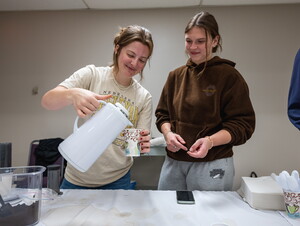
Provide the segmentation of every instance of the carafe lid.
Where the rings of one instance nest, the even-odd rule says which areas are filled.
[[[118,102],[116,103],[115,104],[115,105],[118,109],[119,107],[119,109],[126,117],[127,118],[128,118],[128,114],[129,114],[127,110],[123,105]]]

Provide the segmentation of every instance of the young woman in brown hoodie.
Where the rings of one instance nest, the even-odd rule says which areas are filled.
[[[170,72],[162,92],[155,114],[157,118],[156,123],[158,130],[164,135],[167,145],[166,149],[167,155],[161,172],[158,189],[163,190],[232,190],[234,175],[233,153],[232,146],[244,144],[253,134],[255,127],[255,114],[250,100],[248,86],[239,72],[234,67],[236,63],[213,55],[221,46],[221,37],[218,30],[218,25],[213,15],[206,12],[199,12],[189,22],[185,30],[185,49],[189,58],[186,64]]]

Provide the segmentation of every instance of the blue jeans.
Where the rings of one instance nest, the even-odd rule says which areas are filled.
[[[131,175],[129,170],[124,176],[117,180],[109,184],[103,185],[104,186],[93,187],[89,187],[81,186],[73,184],[65,179],[65,177],[63,180],[60,187],[62,189],[101,189],[108,190],[121,189],[128,190],[133,189],[131,182]]]

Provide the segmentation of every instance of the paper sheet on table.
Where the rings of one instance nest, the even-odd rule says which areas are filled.
[[[196,202],[194,205],[183,205],[177,204],[175,191],[130,191],[120,190],[100,191],[86,190],[82,191],[78,190],[67,190],[62,197],[54,201],[50,201],[42,207],[42,217],[39,226],[80,225],[84,225],[91,226],[95,225],[99,226],[106,225],[120,225],[124,226],[131,225],[152,226],[150,225],[179,226],[185,225],[194,226],[210,226],[218,222],[225,223],[230,226],[241,226],[266,225],[279,226],[288,225],[286,220],[280,214],[273,211],[259,211],[251,208],[247,203],[243,202],[240,196],[234,192],[205,192],[193,191]]]

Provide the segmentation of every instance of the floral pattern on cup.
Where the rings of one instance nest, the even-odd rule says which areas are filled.
[[[286,210],[289,217],[295,218],[299,218],[300,216],[300,208],[299,210],[300,204],[300,192],[296,192],[284,191],[284,198]]]
[[[124,139],[125,143],[124,144],[125,155],[128,156],[140,156],[139,144],[139,140],[141,129],[137,129],[131,128],[129,129],[124,129],[122,135]]]

